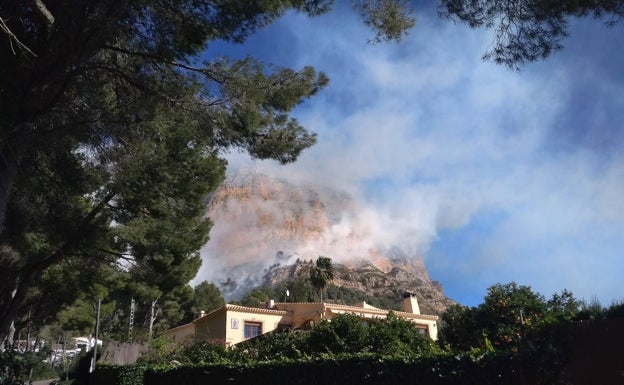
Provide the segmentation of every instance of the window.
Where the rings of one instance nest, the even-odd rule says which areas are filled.
[[[262,325],[261,323],[253,322],[245,322],[244,325],[244,336],[246,339],[256,337],[262,334]]]

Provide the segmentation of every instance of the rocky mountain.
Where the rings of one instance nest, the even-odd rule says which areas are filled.
[[[455,302],[444,295],[441,284],[430,279],[421,260],[395,258],[390,260],[381,268],[366,260],[354,261],[348,264],[339,263],[334,265],[335,273],[335,278],[331,283],[337,287],[347,289],[352,295],[348,298],[341,298],[341,294],[332,294],[331,291],[326,299],[329,302],[338,302],[352,305],[363,299],[373,305],[396,310],[402,310],[401,306],[403,293],[408,292],[415,293],[419,301],[420,310],[424,314],[441,314],[447,307]],[[312,261],[299,261],[291,265],[272,267],[267,271],[263,284],[269,286],[274,286],[309,277],[309,271],[313,264]],[[357,297],[357,301],[352,299]]]
[[[226,300],[239,299],[251,288],[263,284],[274,285],[305,275],[311,261],[321,255],[332,258],[336,271],[335,285],[373,297],[382,297],[399,302],[403,291],[417,292],[422,312],[438,314],[453,302],[445,297],[441,285],[430,278],[421,257],[413,252],[408,242],[400,241],[387,226],[382,226],[377,214],[358,203],[347,194],[316,186],[297,185],[256,173],[250,172],[231,177],[211,196],[208,213],[214,224],[210,240],[202,251],[203,265],[195,281],[207,279],[219,285]]]

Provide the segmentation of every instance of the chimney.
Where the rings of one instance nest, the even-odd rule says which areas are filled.
[[[201,318],[205,316],[206,312],[203,310],[201,310],[199,316],[199,318]]]
[[[274,309],[275,307],[275,301],[272,299],[271,299],[268,304],[268,307],[266,308],[270,309]]]
[[[403,297],[403,308],[404,312],[416,314],[420,314],[420,311],[417,298],[416,299],[415,293],[409,292],[404,292]]]

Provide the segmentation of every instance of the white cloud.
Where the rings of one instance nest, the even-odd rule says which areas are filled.
[[[362,28],[352,15],[327,15],[317,24],[292,15],[278,24],[279,32],[292,34],[293,40],[278,51],[289,55],[266,58],[288,65],[312,64],[328,73],[331,79],[330,87],[298,110],[298,118],[308,127],[319,133],[319,144],[306,152],[296,164],[277,168],[270,162],[255,162],[255,167],[294,181],[313,182],[349,192],[368,206],[361,223],[368,223],[371,238],[403,243],[407,247],[425,254],[436,240],[441,243],[440,230],[473,231],[473,220],[486,212],[503,212],[501,221],[482,224],[485,228],[478,243],[466,245],[471,254],[456,250],[466,260],[457,260],[453,252],[432,253],[449,261],[435,261],[439,280],[447,287],[483,287],[509,278],[531,285],[547,294],[566,287],[587,298],[594,294],[607,303],[617,295],[624,266],[619,260],[624,223],[624,169],[621,156],[599,154],[593,149],[558,149],[552,143],[553,136],[566,130],[559,125],[562,116],[572,121],[579,112],[595,114],[581,117],[591,124],[601,124],[614,107],[622,104],[621,88],[606,85],[599,69],[591,73],[596,98],[604,98],[605,108],[586,112],[573,109],[571,91],[576,83],[575,64],[559,59],[537,64],[520,73],[479,60],[491,37],[485,32],[475,31],[421,15],[414,34],[400,45],[366,46]],[[340,223],[332,237],[349,231],[350,223]],[[256,37],[251,44],[264,44],[271,31]],[[236,167],[246,164],[242,156],[233,156],[231,163]],[[467,280],[463,283],[446,281],[446,277]],[[589,132],[600,127],[583,127]]]

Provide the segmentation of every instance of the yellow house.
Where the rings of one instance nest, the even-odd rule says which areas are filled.
[[[363,302],[354,306],[343,305],[328,303],[275,303],[271,301],[262,308],[254,308],[228,304],[189,323],[169,330],[164,333],[171,338],[172,342],[180,343],[189,340],[208,340],[230,346],[262,334],[282,329],[307,329],[324,319],[330,320],[335,316],[341,314],[354,314],[363,319],[385,319],[390,311],[373,307]],[[397,316],[414,323],[433,340],[437,340],[437,316],[420,314],[417,298],[407,292],[403,300],[403,311],[393,311]]]

